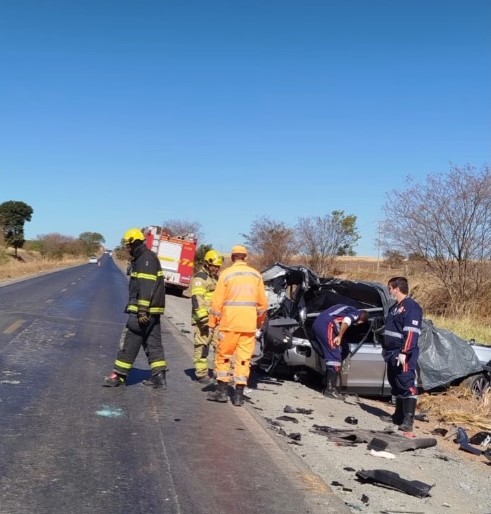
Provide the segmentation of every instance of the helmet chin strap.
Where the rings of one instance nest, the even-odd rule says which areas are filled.
[[[129,252],[132,257],[137,247],[139,247],[142,243],[143,245],[143,241],[137,240],[136,240],[129,244]]]

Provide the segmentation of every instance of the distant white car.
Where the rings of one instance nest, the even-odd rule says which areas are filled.
[[[91,263],[97,263],[98,261],[97,257],[94,255],[90,256],[90,257],[88,262]]]

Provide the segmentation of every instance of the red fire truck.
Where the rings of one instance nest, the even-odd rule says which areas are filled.
[[[167,234],[161,227],[150,226],[143,229],[146,239],[146,243],[147,247],[156,253],[159,257],[164,274],[165,281],[167,289],[174,289],[177,294],[181,294],[190,285],[194,271],[194,264],[197,248],[197,241],[193,234],[188,234],[178,237]]]

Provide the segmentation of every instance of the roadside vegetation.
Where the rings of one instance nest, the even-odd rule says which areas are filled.
[[[379,258],[374,262],[356,256],[355,249],[360,236],[357,227],[358,217],[338,209],[321,216],[299,217],[293,225],[267,215],[260,215],[252,221],[249,232],[241,235],[251,254],[251,263],[261,270],[279,261],[287,265],[304,265],[322,277],[338,277],[354,280],[376,281],[385,284],[392,276],[403,275],[408,277],[412,294],[423,307],[426,317],[432,319],[437,325],[451,330],[464,339],[491,344],[491,178],[491,170],[487,164],[478,169],[470,165],[462,167],[451,165],[447,172],[430,173],[422,182],[408,176],[400,189],[388,192],[383,207],[385,218],[380,221],[377,242]],[[24,241],[24,224],[32,219],[35,209],[21,201],[8,201],[0,204],[0,248],[5,248],[0,255],[1,273],[11,275],[16,265],[25,273],[27,257],[20,253],[21,249],[38,262],[34,266],[55,267],[66,260],[82,259],[103,250],[104,236],[95,232],[83,232],[77,239],[52,232],[29,241]],[[161,223],[171,236],[192,232],[202,242],[204,231],[200,223],[171,219]],[[213,242],[202,243],[198,250],[197,267],[207,250],[213,247]],[[113,256],[125,260],[123,248],[115,248]]]
[[[8,249],[0,248],[0,282],[18,278],[31,276],[40,273],[58,269],[68,266],[86,263],[88,259],[84,256],[64,256],[58,259],[51,259],[40,255],[39,252],[22,250],[18,250],[17,258],[14,254],[13,249]]]

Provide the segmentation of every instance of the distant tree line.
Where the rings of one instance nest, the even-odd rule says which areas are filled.
[[[376,242],[387,261],[393,265],[411,263],[435,278],[441,291],[441,314],[457,314],[476,304],[475,300],[491,290],[491,171],[488,164],[479,169],[469,165],[459,167],[451,165],[449,171],[429,174],[422,182],[408,176],[403,187],[386,193],[386,200],[383,206],[385,217],[380,223],[380,229]],[[330,214],[300,218],[292,225],[267,215],[256,217],[247,234],[240,234],[260,268],[279,262],[286,264],[303,264],[321,276],[329,276],[335,273],[336,259],[340,256],[355,255],[354,249],[360,237],[357,226],[357,217],[340,210],[333,210]],[[105,241],[101,233],[85,232],[75,239],[55,233],[41,236],[27,245],[48,258],[58,258],[64,254],[89,255],[96,252]],[[0,237],[6,246],[16,249],[24,247],[24,223],[31,220],[33,208],[23,202],[9,201],[0,204]],[[201,223],[173,219],[164,221],[161,226],[172,236],[194,233],[199,242],[204,238]],[[197,256],[197,267],[202,263],[204,255],[214,244],[200,244]],[[120,251],[123,256],[123,244]]]
[[[387,193],[383,209],[385,216],[376,242],[387,262],[394,266],[411,263],[412,267],[427,274],[435,279],[439,289],[439,308],[437,314],[459,315],[484,310],[489,315],[487,306],[491,297],[491,171],[488,164],[479,169],[469,165],[460,168],[451,164],[450,171],[429,174],[424,181],[417,181],[412,177],[407,177],[405,187]],[[244,242],[257,257],[259,265],[267,266],[277,262],[288,264],[301,262],[322,277],[335,273],[336,258],[343,255],[355,255],[354,248],[359,237],[356,225],[357,218],[342,211],[333,211],[330,215],[299,218],[294,226],[267,216],[256,218],[247,234],[242,234]]]
[[[26,250],[37,251],[44,257],[51,259],[60,259],[66,256],[88,256],[92,254],[97,253],[105,242],[104,238],[100,233],[94,232],[84,232],[77,238],[62,235],[58,233],[52,233],[39,236],[34,240],[26,241],[24,235],[24,224],[32,220],[33,208],[29,205],[21,201],[15,201],[11,200],[0,204],[0,239],[4,246],[14,248],[15,256],[18,257],[18,249],[25,248]]]

